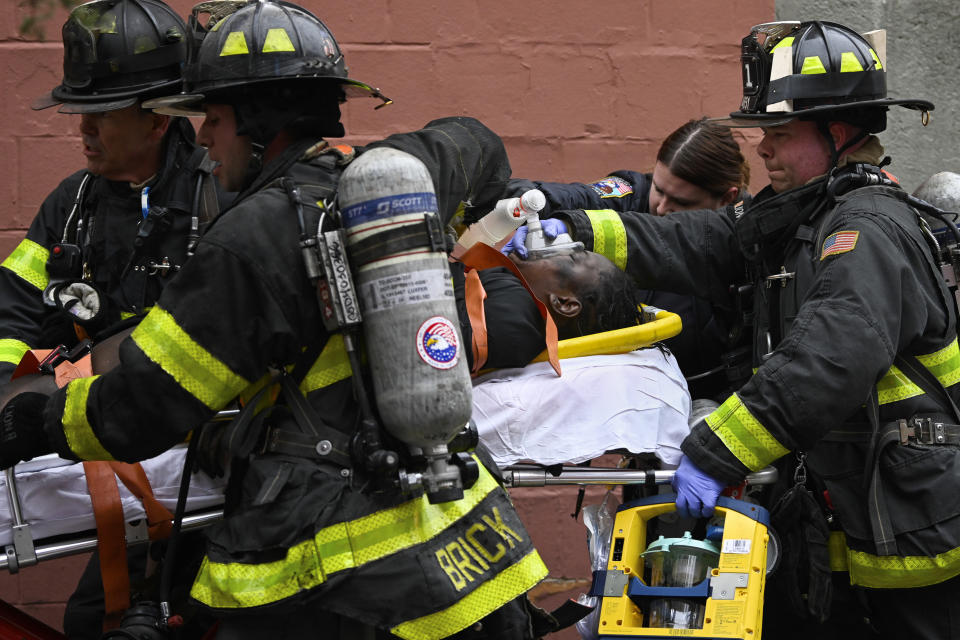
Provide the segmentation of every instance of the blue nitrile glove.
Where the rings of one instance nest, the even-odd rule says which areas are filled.
[[[527,259],[528,255],[525,245],[525,241],[528,230],[526,225],[522,225],[517,230],[509,242],[501,248],[501,252],[505,255],[509,256],[511,252],[515,252],[523,259]],[[566,225],[563,221],[551,218],[540,220],[545,239],[554,239],[559,235],[565,233],[569,233]]]
[[[676,504],[678,513],[682,517],[689,517],[700,518],[712,515],[719,495],[726,485],[707,474],[694,464],[687,456],[683,456],[673,478],[672,485],[677,494]]]

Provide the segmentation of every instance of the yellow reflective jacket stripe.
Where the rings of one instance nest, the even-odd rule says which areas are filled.
[[[851,584],[872,588],[914,588],[927,586],[939,583],[960,575],[960,548],[955,548],[934,556],[879,556],[847,548],[844,534],[840,532],[832,532],[829,544],[831,570],[836,571],[849,571]]]
[[[394,507],[373,513],[355,520],[336,524],[321,530],[312,538],[290,547],[284,559],[262,564],[219,563],[204,559],[190,595],[203,604],[215,608],[244,608],[264,605],[279,601],[320,584],[332,573],[361,566],[431,539],[468,513],[499,485],[481,465],[480,478],[461,500],[433,505],[423,496]]]
[[[22,359],[24,354],[30,350],[30,346],[23,342],[15,339],[0,339],[0,362],[8,362],[17,365]]]
[[[960,381],[960,347],[956,338],[948,346],[936,352],[926,355],[917,356],[918,360],[935,375],[944,387],[948,387]]]
[[[918,360],[939,380],[944,387],[949,387],[960,382],[960,349],[956,338],[944,348],[930,354],[917,356]],[[924,394],[923,390],[908,378],[899,368],[894,365],[890,369],[877,384],[878,398],[881,405],[896,402]]]
[[[532,551],[519,562],[509,567],[499,574],[498,578],[487,582],[447,609],[403,623],[391,629],[391,633],[408,640],[431,640],[450,636],[464,628],[463,620],[477,620],[491,613],[511,600],[519,593],[527,591],[545,577],[547,573],[546,568],[536,551]],[[511,588],[506,589],[501,581],[510,584]]]
[[[336,334],[331,336],[318,358],[311,367],[300,385],[300,390],[305,394],[318,389],[323,388],[350,377],[352,373],[342,334]]]
[[[173,316],[159,306],[155,306],[134,331],[131,337],[147,357],[175,379],[179,385],[212,410],[218,410],[250,384],[202,347],[185,331],[177,324]]]
[[[890,369],[877,384],[878,400],[881,405],[899,401],[922,395],[923,391],[915,384],[896,366],[892,365]]]
[[[625,228],[618,214],[612,210],[584,210],[590,220],[594,236],[594,244],[593,251],[602,254],[610,260],[621,270],[625,270],[627,259],[627,240]]]
[[[46,288],[49,280],[46,268],[46,264],[49,254],[49,250],[39,244],[28,239],[24,239],[0,265],[12,271],[24,280],[42,291]]]
[[[81,460],[110,460],[114,459],[106,450],[95,435],[87,418],[87,402],[90,389],[95,380],[101,376],[94,376],[86,378],[79,378],[72,381],[67,385],[65,403],[62,423],[67,444],[71,451]]]
[[[789,451],[755,418],[743,404],[738,395],[734,393],[719,407],[706,417],[705,421],[724,444],[746,467],[753,471],[757,471]]]

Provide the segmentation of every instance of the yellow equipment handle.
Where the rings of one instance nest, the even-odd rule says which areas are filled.
[[[653,307],[644,307],[645,312],[656,310],[655,320],[637,326],[614,330],[558,341],[558,354],[560,359],[597,355],[605,355],[627,353],[642,347],[648,346],[679,334],[682,328],[681,318],[677,314]],[[542,362],[547,360],[547,353],[545,349],[531,362]]]

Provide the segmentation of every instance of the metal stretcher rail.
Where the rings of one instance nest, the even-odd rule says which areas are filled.
[[[569,485],[602,485],[669,484],[674,475],[674,470],[644,470],[566,465],[558,468],[528,463],[507,466],[502,471],[505,486],[512,488]],[[94,550],[97,546],[97,532],[91,531],[76,539],[35,543],[31,535],[28,523],[24,522],[14,469],[5,470],[12,524],[13,542],[5,546],[0,556],[0,568],[15,574],[22,567],[32,566],[42,560],[53,559]],[[215,508],[184,516],[182,530],[192,530],[205,527],[221,519],[224,510]],[[777,480],[777,472],[772,466],[746,476],[747,485],[771,484]],[[127,524],[127,540],[132,544],[146,541],[145,520]],[[235,411],[221,411],[216,420],[233,419]]]
[[[503,468],[504,483],[509,487],[536,487],[560,485],[604,485],[615,484],[619,485],[650,484],[663,485],[671,482],[675,472],[671,470],[642,470],[614,468],[571,466],[562,466],[558,474],[554,474],[546,467],[533,464],[518,464]],[[746,484],[751,485],[773,484],[777,479],[779,473],[771,466],[746,476]]]

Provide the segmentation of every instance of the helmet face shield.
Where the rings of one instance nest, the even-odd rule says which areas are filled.
[[[185,24],[175,11],[159,0],[94,0],[74,8],[62,29],[63,51],[63,82],[33,103],[32,108],[41,109],[61,104],[61,112],[78,113],[109,111],[134,104],[140,99],[176,90],[180,86],[182,66],[186,60],[188,44]]]
[[[63,85],[72,89],[81,90],[88,88],[93,84],[92,67],[97,61],[97,41],[101,28],[106,28],[106,33],[115,33],[115,21],[103,20],[106,16],[103,11],[97,11],[105,5],[95,5],[81,7],[73,13],[62,29],[62,35],[64,51],[64,70]]]

